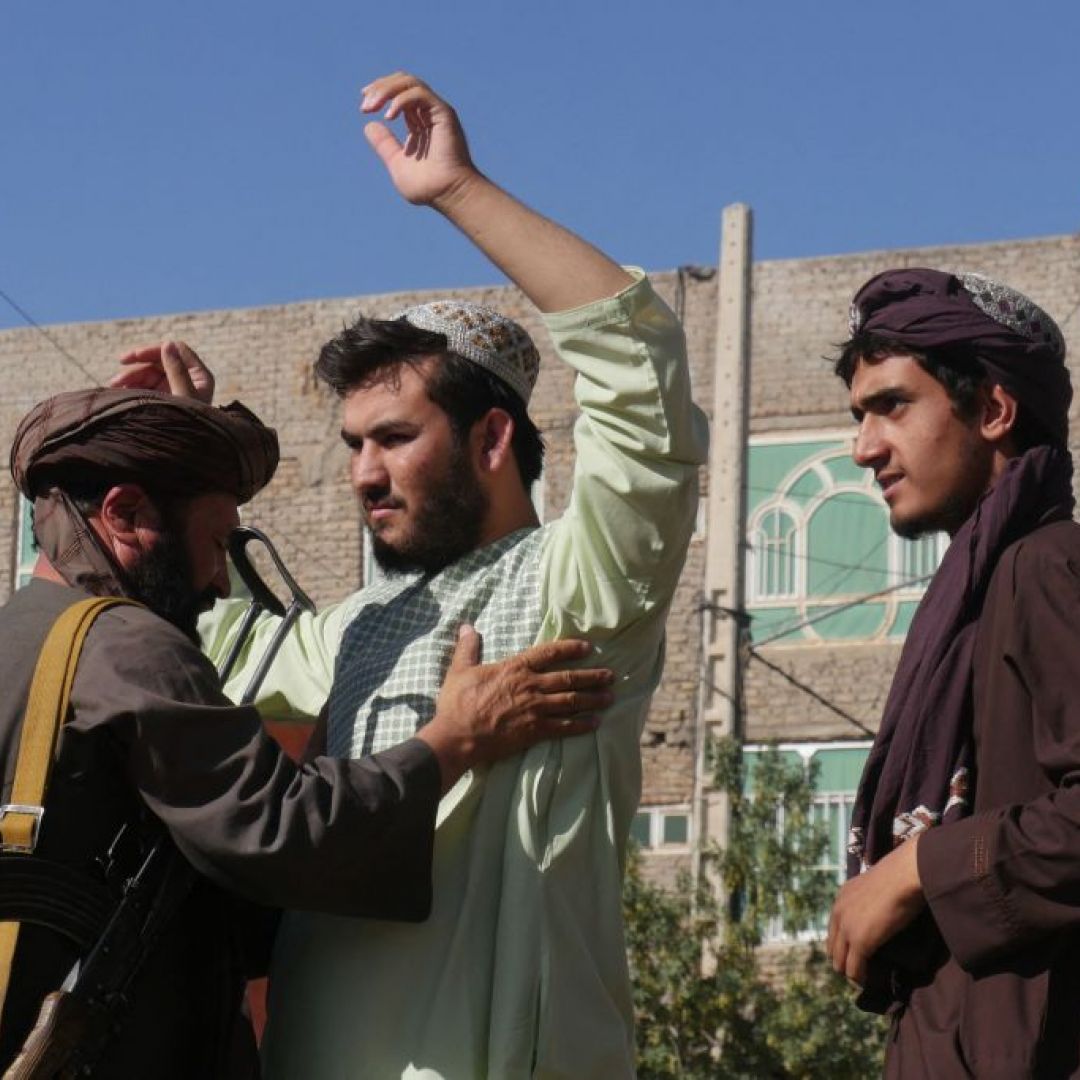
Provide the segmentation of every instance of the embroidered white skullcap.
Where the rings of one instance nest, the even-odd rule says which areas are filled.
[[[449,349],[483,367],[509,385],[527,405],[539,371],[540,356],[532,340],[520,325],[491,308],[469,302],[454,300],[439,300],[408,308],[396,315],[419,329],[442,334],[447,338]]]

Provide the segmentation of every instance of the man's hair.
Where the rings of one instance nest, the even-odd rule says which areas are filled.
[[[384,382],[396,385],[404,364],[415,368],[432,355],[438,360],[425,379],[428,397],[447,414],[456,440],[463,442],[475,423],[493,407],[507,412],[513,420],[512,449],[523,484],[528,487],[539,478],[543,467],[544,443],[521,398],[508,384],[478,364],[448,349],[446,335],[419,329],[403,319],[379,320],[361,317],[324,345],[315,364],[315,374],[342,397],[353,391]]]
[[[70,466],[53,470],[44,470],[36,487],[40,492],[52,487],[60,488],[83,515],[99,511],[106,495],[111,488],[124,483],[133,483],[139,486],[161,514],[167,527],[182,526],[184,507],[187,501],[186,497],[164,492],[148,484],[144,478],[106,468],[81,464],[76,468]]]
[[[967,422],[975,417],[979,389],[989,381],[988,370],[972,349],[962,346],[920,351],[882,334],[858,330],[852,337],[839,346],[840,352],[833,360],[834,372],[850,388],[858,363],[864,361],[871,363],[899,355],[911,356],[926,372],[943,386],[958,417]],[[1056,441],[1030,415],[1019,402],[1016,421],[1010,432],[1018,453],[1039,445],[1055,445]]]

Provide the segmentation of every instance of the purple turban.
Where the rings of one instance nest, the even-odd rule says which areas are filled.
[[[965,345],[983,364],[991,378],[1010,392],[1027,412],[1057,443],[1066,444],[1068,431],[1068,409],[1072,395],[1070,376],[1065,364],[1066,347],[1062,333],[1051,317],[1024,295],[1007,286],[975,273],[953,274],[926,268],[888,270],[870,279],[857,293],[851,306],[850,331],[878,334],[920,353]]]

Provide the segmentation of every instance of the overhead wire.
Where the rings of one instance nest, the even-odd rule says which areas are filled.
[[[797,561],[838,568],[844,570],[878,575],[884,578],[902,578],[905,572],[901,570],[894,570],[886,569],[866,563],[847,563],[807,554],[793,553],[790,557]],[[872,549],[865,558],[868,558],[883,546],[879,543],[876,549]],[[753,551],[753,546],[747,542],[743,544],[744,550]]]
[[[787,623],[782,623],[769,640],[774,640],[802,628],[806,621],[800,616]],[[822,596],[822,600],[817,602],[827,602],[827,590],[841,578],[841,571],[838,570],[820,584],[818,590]],[[887,541],[887,536],[878,540],[871,548],[867,550],[863,558],[867,559],[874,555]],[[894,591],[908,587],[908,581],[905,579],[891,587],[886,591]],[[831,614],[835,610],[840,610],[839,605],[836,609],[832,609],[826,615]],[[864,566],[859,568],[864,572],[870,568]],[[863,600],[859,600],[855,603],[866,602]]]
[[[755,647],[762,647],[790,634],[796,630],[810,626],[848,610],[895,592],[929,582],[934,577],[933,573],[906,580],[883,589],[863,595],[813,616],[806,618],[795,624],[779,630],[767,637],[755,643]]]
[[[800,621],[758,642],[746,642],[745,656],[756,661],[783,678],[796,688],[870,737],[874,736],[873,730],[823,694],[812,687],[761,654],[759,649],[797,630],[817,623],[860,605],[904,588],[909,588],[928,582],[934,575],[929,574],[907,580],[882,590],[862,595],[850,601]],[[747,633],[751,614],[744,610],[735,610],[701,600],[697,610],[711,610],[725,617],[735,618],[743,627],[742,633]],[[738,707],[739,703],[735,697],[701,676],[703,684]],[[740,682],[742,668],[740,663]]]
[[[95,386],[101,381],[94,375],[23,307],[8,293],[0,287],[0,296],[28,325],[39,333],[70,363],[86,378]],[[330,575],[338,585],[346,585],[349,590],[355,590],[359,584],[355,582],[348,582],[340,572],[307,550],[295,539],[283,534],[283,540],[294,548],[296,552]]]
[[[874,731],[849,713],[788,671],[764,657],[752,646],[748,651],[748,656],[784,679],[791,685],[852,725],[860,731],[871,738],[875,735]]]
[[[48,340],[53,347],[85,377],[94,385],[98,385],[100,380],[95,376],[50,333],[42,326],[12,297],[4,290],[0,288],[0,297],[32,327]]]
[[[354,592],[361,587],[359,581],[349,581],[340,570],[335,569],[323,560],[309,551],[301,544],[285,532],[281,533],[281,539],[286,545],[290,546],[301,556],[330,575],[335,583],[340,586],[345,586],[348,592]]]
[[[873,505],[877,506],[882,505],[875,496],[874,492],[868,489],[865,495],[858,498],[840,493],[826,496],[828,502],[837,502],[866,508],[868,501]],[[761,485],[744,484],[745,491],[756,492],[760,494],[783,496],[794,501],[807,502],[819,496],[815,495],[793,495],[780,489],[766,487]]]

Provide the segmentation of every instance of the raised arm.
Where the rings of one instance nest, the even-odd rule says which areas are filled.
[[[540,215],[497,186],[477,169],[470,156],[465,135],[454,109],[412,74],[400,72],[376,79],[364,88],[361,110],[368,115],[382,111],[385,121],[403,118],[407,133],[403,144],[383,121],[366,124],[365,135],[385,166],[396,189],[409,203],[432,206],[452,222],[544,312],[574,308],[618,293],[633,281],[617,263],[570,231]]]

